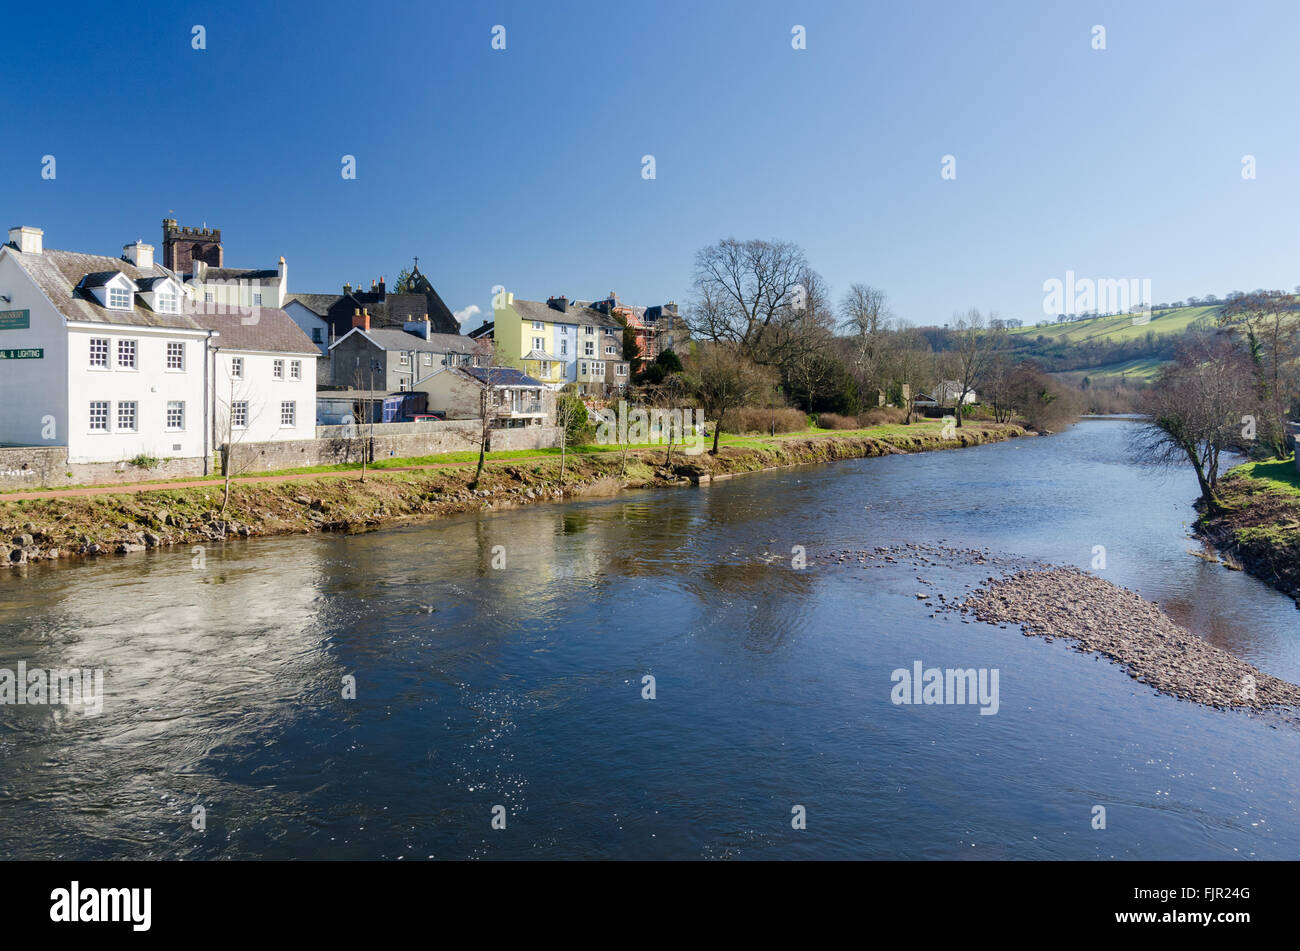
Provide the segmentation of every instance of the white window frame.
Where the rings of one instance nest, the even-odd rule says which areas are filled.
[[[185,431],[186,406],[185,401],[167,401],[166,405],[164,421],[165,421],[165,431],[172,432],[181,432]],[[173,413],[179,414],[179,425],[172,423]]]
[[[186,365],[185,356],[185,342],[168,341],[165,348],[165,367],[168,372],[185,372]],[[173,365],[174,359],[176,365]]]
[[[248,426],[249,410],[249,400],[238,400],[231,403],[231,423],[232,429],[246,429]]]
[[[253,298],[253,305],[259,307],[263,305],[263,295],[260,293],[254,293]]]
[[[544,351],[544,338],[539,337],[532,338],[533,345],[532,350]]]
[[[111,340],[107,338],[91,337],[89,341],[88,358],[88,366],[93,369],[110,369],[109,361],[111,350]],[[102,346],[102,353],[97,351],[101,348],[96,345]]]
[[[135,339],[123,338],[117,340],[116,355],[116,365],[118,369],[134,370],[138,369],[138,344]],[[124,357],[129,351],[129,362],[125,361]]]
[[[292,360],[289,364],[289,378],[292,380],[302,380],[302,361],[298,360]]]
[[[123,432],[138,432],[138,402],[133,400],[118,402],[117,407],[116,430]],[[124,414],[129,410],[129,423],[124,420]]]
[[[110,285],[107,289],[106,299],[108,308],[115,310],[128,310],[132,309],[131,303],[132,299],[132,295],[130,290]]]
[[[88,420],[89,432],[93,434],[106,433],[110,432],[111,402],[107,400],[91,400],[89,404]],[[97,419],[102,419],[103,426],[96,426]]]
[[[280,405],[280,424],[281,428],[296,428],[296,401],[282,401]],[[289,420],[286,423],[286,414]]]
[[[179,312],[179,299],[177,294],[168,292],[159,292],[156,297],[158,312],[163,313],[175,314]]]
[[[231,358],[230,371],[231,379],[240,380],[244,380],[244,357],[232,356]]]
[[[282,359],[277,359],[273,361],[272,372],[273,379],[281,381],[285,379],[284,368],[285,361]]]

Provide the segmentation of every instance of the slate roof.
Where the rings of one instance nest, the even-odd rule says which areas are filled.
[[[319,317],[324,318],[329,314],[330,307],[341,299],[341,295],[315,294],[287,294],[285,301],[286,306],[291,302],[296,301]]]
[[[170,272],[158,265],[142,270],[120,258],[49,249],[37,254],[19,252],[11,245],[6,245],[7,251],[30,276],[58,311],[68,320],[119,325],[191,330],[205,330],[190,315],[156,313],[137,299],[131,311],[111,310],[101,305],[85,287],[79,286],[88,275],[111,275],[119,271],[138,284],[144,279],[169,276]]]
[[[512,306],[524,321],[542,321],[603,327],[614,327],[618,324],[614,319],[590,308],[574,305],[570,305],[566,312],[559,311],[542,302],[528,301],[514,298]]]
[[[384,351],[408,351],[439,353],[463,353],[467,354],[480,352],[476,342],[460,335],[432,333],[428,340],[407,331],[393,328],[377,328],[373,327],[368,332],[354,327],[358,334],[362,335]],[[353,331],[350,331],[331,345],[331,349],[343,341]]]
[[[248,281],[279,280],[279,270],[255,269],[219,268],[208,267],[204,272],[200,283],[212,281],[250,280]],[[191,275],[187,280],[193,280]]]
[[[457,367],[459,371],[469,375],[481,383],[497,386],[524,386],[540,388],[545,388],[546,384],[528,376],[518,369],[509,367]]]
[[[265,351],[316,357],[320,355],[319,349],[287,313],[277,308],[261,307],[252,309],[252,313],[206,314],[196,310],[192,316],[203,328],[217,331],[219,335],[213,342],[214,347],[221,350]]]
[[[208,314],[191,304],[180,314],[156,313],[137,299],[131,311],[111,310],[99,304],[86,288],[100,286],[119,271],[144,291],[175,275],[159,264],[143,270],[120,258],[48,249],[39,254],[25,254],[8,245],[7,250],[33,279],[58,310],[67,320],[119,325],[201,331],[214,329],[219,334],[213,344],[223,349],[256,350],[318,356],[319,350],[283,310],[260,307],[252,315],[230,314]],[[243,323],[255,315],[256,323]]]

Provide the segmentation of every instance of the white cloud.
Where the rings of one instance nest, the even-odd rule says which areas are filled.
[[[467,320],[481,313],[480,307],[472,304],[462,309],[454,312],[453,315],[460,324],[465,324]]]

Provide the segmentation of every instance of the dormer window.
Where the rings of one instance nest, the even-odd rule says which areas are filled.
[[[132,296],[129,290],[118,287],[108,287],[108,301],[107,305],[110,309],[125,310],[131,309],[131,300]]]
[[[179,312],[179,298],[175,293],[167,290],[159,291],[157,298],[157,311],[161,313],[175,314]]]

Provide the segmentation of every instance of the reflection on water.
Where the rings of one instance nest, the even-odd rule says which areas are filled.
[[[363,536],[274,539],[209,548],[206,569],[193,570],[188,551],[151,553],[88,565],[42,565],[0,580],[0,666],[103,667],[107,698],[98,718],[68,708],[0,707],[0,853],[8,857],[167,858],[760,857],[1293,857],[1300,840],[1295,794],[1300,731],[1283,717],[1220,713],[1156,695],[1108,664],[1009,630],[930,615],[915,599],[919,574],[953,597],[989,571],[971,566],[791,569],[789,553],[917,542],[979,548],[1088,567],[1094,544],[1107,547],[1106,577],[1155,599],[1180,622],[1274,674],[1300,680],[1297,614],[1289,601],[1250,578],[1188,556],[1193,480],[1136,470],[1124,459],[1125,423],[1091,420],[1060,436],[924,456],[891,457],[751,476],[704,489],[633,493],[614,499],[461,518]],[[896,707],[889,702],[891,670],[914,663],[1001,670],[1001,712],[986,718],[971,707]],[[789,828],[793,803],[808,808],[807,831]],[[1107,805],[1108,830],[1090,829],[1092,805]],[[507,830],[491,830],[493,805],[507,807]],[[656,677],[656,700],[641,699],[643,675]],[[191,828],[193,806],[205,808],[206,830]],[[341,696],[346,676],[356,677],[356,700]]]

